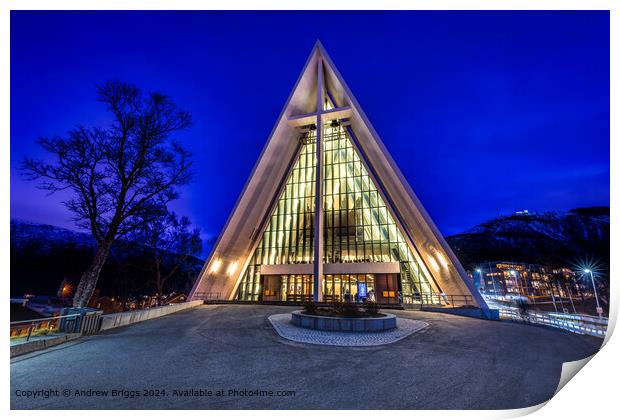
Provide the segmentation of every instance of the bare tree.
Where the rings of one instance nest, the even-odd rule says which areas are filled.
[[[151,250],[152,259],[153,281],[158,297],[158,303],[161,304],[161,299],[166,281],[171,278],[190,256],[199,254],[202,250],[202,243],[199,228],[192,229],[190,220],[186,217],[179,218],[174,212],[166,212],[151,220],[146,220],[142,227],[133,237],[133,241],[143,244]],[[164,259],[171,260],[171,264],[165,264]]]
[[[178,108],[169,97],[158,93],[143,94],[136,86],[116,81],[111,81],[97,87],[98,100],[104,104],[113,116],[113,123],[107,128],[86,128],[81,126],[69,132],[67,137],[40,138],[38,142],[51,156],[51,162],[26,158],[23,162],[23,169],[28,179],[40,181],[39,187],[51,192],[70,191],[72,197],[62,203],[73,213],[76,224],[91,231],[97,245],[92,263],[82,275],[74,296],[73,305],[79,308],[87,305],[95,289],[101,269],[105,262],[115,239],[138,229],[145,220],[149,220],[161,214],[167,203],[178,197],[177,187],[190,182],[190,153],[171,138],[172,134],[191,126],[191,117],[189,113]]]

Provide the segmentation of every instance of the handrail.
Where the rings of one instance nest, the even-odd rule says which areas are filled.
[[[25,329],[26,332],[26,341],[29,341],[33,333],[43,327],[47,331],[58,330],[60,327],[61,319],[70,317],[75,318],[79,314],[72,314],[70,315],[41,318],[37,319],[17,321],[10,322],[10,330],[11,338],[20,338]],[[12,335],[16,332],[16,336]]]
[[[220,300],[221,294],[221,292],[199,292],[195,293],[194,298],[201,300]]]
[[[77,313],[75,314],[66,315],[51,317],[43,318],[27,320],[19,321],[14,321],[10,322],[11,325],[15,324],[26,323],[35,323],[44,321],[49,320],[59,319],[61,318],[76,317],[81,315]]]
[[[475,301],[471,295],[457,295],[453,294],[433,293],[419,293],[413,296],[419,299],[422,305],[438,305],[456,307],[475,305]]]
[[[599,318],[583,315],[566,314],[551,312],[529,311],[523,314],[516,308],[512,307],[499,308],[500,318],[508,320],[538,324],[562,329],[579,334],[585,334],[597,337],[604,337],[608,326],[608,319],[603,317]]]
[[[416,303],[423,305],[436,305],[449,306],[454,308],[466,306],[477,306],[474,298],[470,295],[462,295],[434,293],[415,293],[406,295],[401,292],[396,292],[395,296],[389,298],[396,303],[403,303],[400,297],[412,299]],[[220,300],[221,292],[197,292],[193,298],[208,301],[216,301]],[[286,302],[304,302],[314,300],[311,294],[302,294],[287,294]]]
[[[10,333],[11,339],[25,337],[28,342],[33,334],[37,334],[41,332],[46,335],[51,332],[58,332],[86,334],[90,334],[99,330],[99,317],[103,311],[94,311],[83,313],[77,313],[34,319],[15,321],[10,322]]]

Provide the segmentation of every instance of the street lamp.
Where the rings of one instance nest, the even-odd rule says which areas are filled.
[[[479,268],[478,268],[474,271],[478,274],[479,280],[479,288],[480,290],[484,290],[486,293],[486,281],[484,285],[482,283],[481,285],[482,275],[482,270]]]
[[[592,269],[587,269],[584,269],[584,273],[589,274],[591,279],[593,289],[595,297],[597,309],[597,313],[600,318],[602,315],[602,307],[601,307],[598,299],[598,295],[596,290],[596,286],[594,281]]]

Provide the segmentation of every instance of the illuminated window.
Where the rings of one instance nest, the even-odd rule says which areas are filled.
[[[239,300],[258,300],[260,293],[260,266],[264,264],[308,264],[313,262],[313,244],[315,196],[316,134],[312,129],[303,140],[298,156],[268,224],[242,278],[238,294]]]
[[[415,250],[410,248],[371,178],[346,129],[339,125],[326,124],[323,131],[323,209],[324,213],[323,248],[324,263],[400,262],[400,279],[404,304],[418,301],[423,294],[440,292],[437,286],[425,273],[422,261]],[[312,264],[313,258],[316,133],[311,130],[303,140],[298,156],[258,245],[242,276],[237,299],[244,300],[258,300],[260,293],[260,266],[266,264]],[[282,276],[284,282],[293,281],[293,290],[283,284],[280,298],[284,300],[284,295],[297,295],[298,288],[304,294],[312,294],[312,281],[298,283],[294,276]],[[275,288],[270,284],[269,291],[271,297]],[[341,287],[334,284],[332,290]],[[326,105],[332,106],[327,98]]]

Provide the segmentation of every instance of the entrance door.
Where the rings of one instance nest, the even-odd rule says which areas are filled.
[[[281,301],[281,289],[282,279],[280,275],[267,275],[261,276],[262,284],[261,292],[262,297],[262,301]]]
[[[377,302],[382,303],[398,303],[398,274],[377,274],[375,277],[376,294],[376,298]]]
[[[289,275],[287,276],[282,276],[287,278],[286,292],[286,296],[283,296],[284,300],[292,302],[304,302],[312,299],[313,289],[313,275]]]

